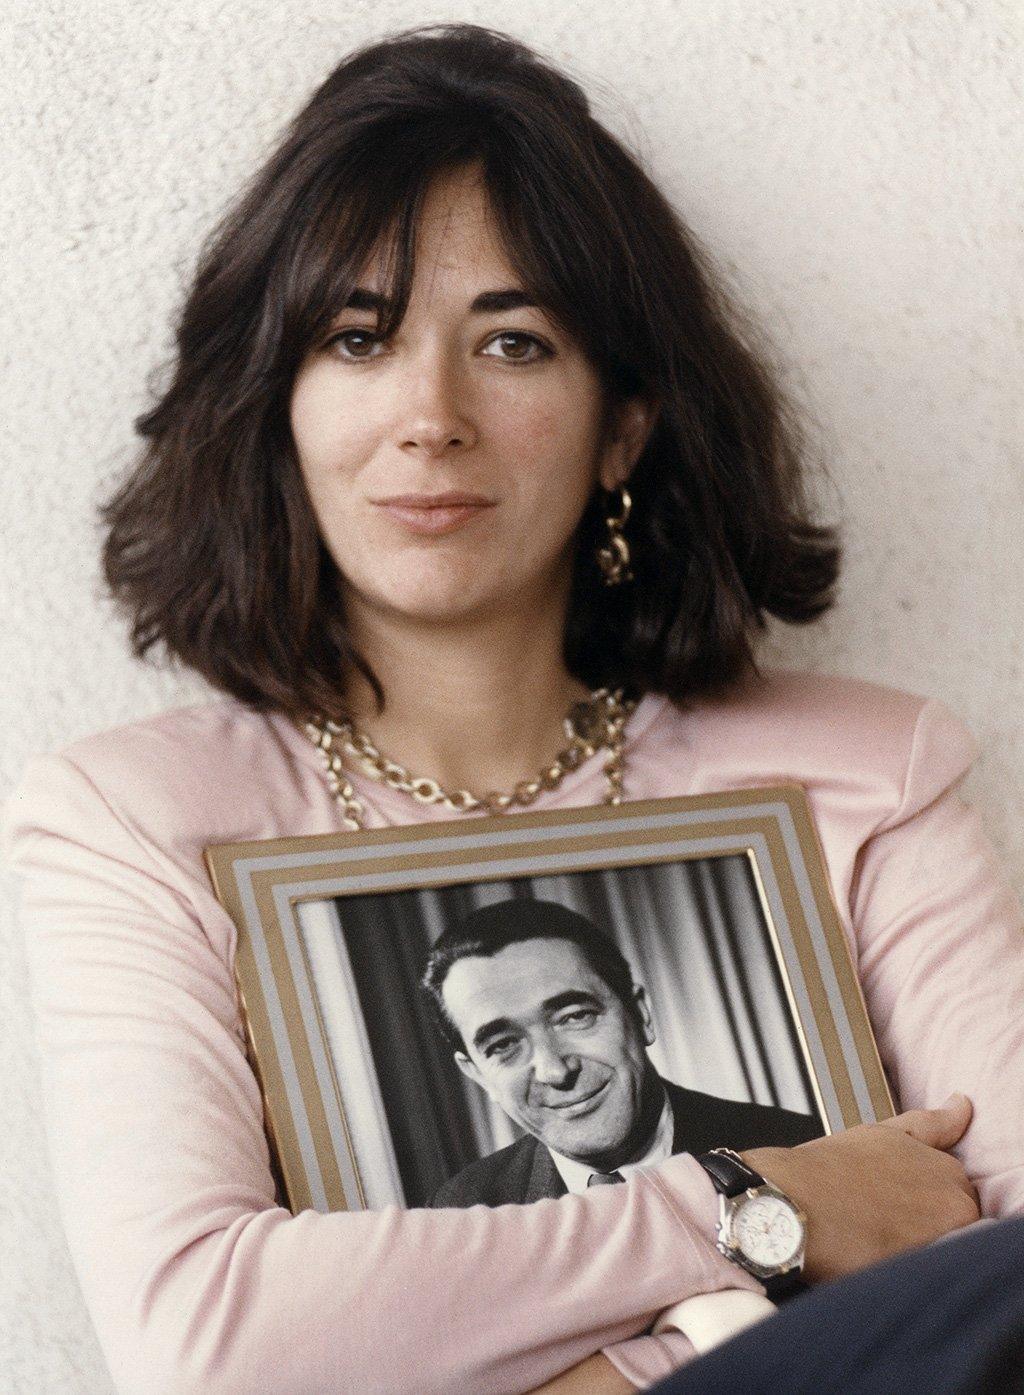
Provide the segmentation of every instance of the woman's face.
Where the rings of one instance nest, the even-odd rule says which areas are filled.
[[[434,184],[426,200],[418,236],[415,276],[408,310],[392,341],[377,341],[372,296],[380,285],[375,265],[367,266],[352,304],[337,317],[324,343],[308,355],[296,378],[289,415],[299,463],[326,545],[342,574],[348,619],[357,624],[381,613],[434,622],[486,618],[505,608],[549,604],[553,594],[567,598],[573,533],[598,480],[609,489],[624,479],[643,446],[649,418],[639,403],[627,404],[613,440],[600,438],[602,392],[597,373],[573,340],[528,299],[489,226],[486,193],[471,171],[462,171]]]

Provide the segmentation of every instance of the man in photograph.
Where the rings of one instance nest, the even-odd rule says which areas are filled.
[[[440,936],[430,954],[423,981],[460,1070],[483,1089],[525,1132],[525,1137],[462,1169],[433,1195],[431,1206],[523,1203],[625,1180],[632,1168],[654,1165],[674,1153],[801,1143],[823,1132],[814,1118],[775,1107],[728,1100],[686,1089],[660,1075],[647,1053],[656,1036],[646,994],[613,941],[584,916],[555,902],[513,899],[479,908]]]

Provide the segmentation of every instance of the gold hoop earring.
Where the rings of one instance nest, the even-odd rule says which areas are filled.
[[[607,543],[596,550],[596,558],[605,584],[611,586],[632,580],[633,574],[629,567],[630,557],[630,548],[625,538],[623,530],[631,512],[631,497],[625,488],[620,486],[618,491],[621,496],[621,503],[617,512],[612,512],[611,503],[605,520],[608,532]],[[615,491],[608,491],[609,502]]]

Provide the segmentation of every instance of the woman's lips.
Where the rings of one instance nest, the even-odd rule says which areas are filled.
[[[421,535],[436,536],[451,532],[463,526],[485,510],[494,506],[492,501],[477,496],[450,494],[433,496],[400,496],[374,501],[387,515],[407,530]]]

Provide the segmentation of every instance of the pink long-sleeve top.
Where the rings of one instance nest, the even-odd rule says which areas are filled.
[[[258,1088],[246,1060],[233,975],[236,929],[213,895],[201,854],[210,843],[321,833],[342,827],[314,748],[289,721],[222,698],[118,728],[32,761],[6,809],[7,855],[23,881],[23,916],[42,1054],[45,1103],[57,1191],[74,1265],[119,1391],[365,1395],[507,1395],[528,1390],[600,1348],[639,1387],[665,1374],[691,1351],[682,1334],[643,1335],[659,1310],[693,1293],[757,1285],[714,1250],[715,1194],[700,1167],[683,1154],[621,1186],[519,1207],[291,1215],[275,1203]],[[1024,1211],[1024,947],[1022,913],[975,814],[957,790],[976,753],[968,731],[942,704],[857,681],[776,673],[682,712],[661,695],[644,697],[627,728],[626,796],[640,799],[794,781],[806,787],[884,1063],[902,1108],[938,1105],[956,1088],[973,1098],[976,1116],[958,1151],[989,1216]],[[442,816],[353,773],[370,826]],[[600,801],[605,786],[598,755],[537,801],[545,809]]]

